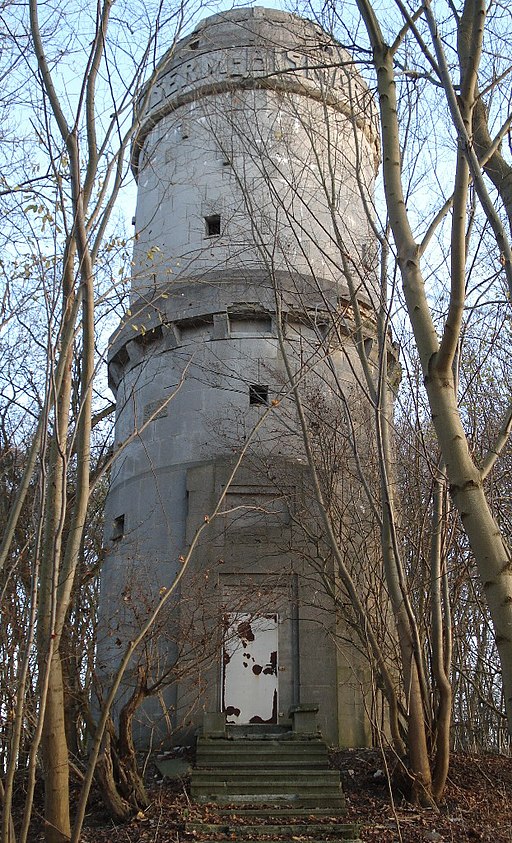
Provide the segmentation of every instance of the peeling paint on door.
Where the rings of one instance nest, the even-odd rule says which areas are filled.
[[[278,614],[254,615],[247,613],[228,613],[224,618],[223,672],[222,693],[222,710],[226,712],[228,724],[277,723],[278,703]]]

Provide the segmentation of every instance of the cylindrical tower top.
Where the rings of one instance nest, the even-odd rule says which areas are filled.
[[[151,90],[143,93],[141,100],[147,95],[141,127],[133,147],[132,166],[137,176],[140,153],[148,134],[160,120],[178,108],[202,96],[214,95],[239,89],[269,89],[306,95],[327,103],[358,123],[373,146],[377,163],[379,144],[378,121],[372,95],[356,69],[353,58],[326,32],[317,24],[283,11],[256,6],[252,8],[232,10],[213,15],[201,21],[191,34],[177,43],[164,55],[159,64],[160,70],[156,83]]]
[[[313,306],[321,306],[328,294],[335,306],[336,296],[346,296],[347,267],[352,267],[360,301],[379,300],[374,264],[374,238],[368,218],[378,155],[378,132],[374,101],[348,53],[317,25],[281,11],[256,7],[217,14],[201,22],[193,33],[176,44],[161,60],[156,81],[141,94],[141,126],[133,148],[132,161],[138,184],[132,301],[155,302],[170,317],[186,298],[191,313],[202,313],[214,291],[224,291],[215,307],[225,307],[235,293],[228,290],[229,277],[258,288],[257,302],[273,300],[279,274],[281,295],[292,292],[296,305],[306,283]],[[187,293],[177,289],[187,283]]]

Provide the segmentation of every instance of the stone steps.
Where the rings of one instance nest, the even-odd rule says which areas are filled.
[[[216,813],[216,821],[201,822],[195,821],[186,823],[184,830],[198,843],[214,843],[239,843],[274,843],[297,839],[306,843],[334,843],[339,840],[348,843],[362,843],[359,839],[359,825],[338,821],[335,812],[324,809],[297,809],[284,811],[280,805],[267,805],[257,809],[245,809],[238,806],[234,809],[222,810],[212,804],[207,807],[207,816],[211,817],[212,812]]]
[[[318,740],[318,745],[310,741],[228,741],[224,744],[219,746],[220,741],[216,741],[214,746],[205,746],[201,740],[197,749],[196,757],[199,762],[203,758],[234,758],[244,755],[251,758],[266,758],[271,759],[275,757],[298,759],[316,758],[327,762],[327,747]]]
[[[277,825],[262,823],[254,825],[246,824],[238,824],[190,822],[186,824],[185,830],[193,834],[198,833],[227,834],[241,834],[245,836],[272,835],[280,835],[303,836],[306,830],[308,836],[315,836],[336,835],[337,839],[352,840],[358,829],[352,824],[327,823],[321,824],[297,823],[284,823]]]
[[[191,797],[198,801],[223,803],[238,802],[244,804],[266,802],[292,803],[296,806],[344,808],[344,800],[341,792],[339,772],[329,769],[327,747],[321,739],[290,739],[289,733],[279,739],[212,739],[200,736],[197,745],[196,766],[192,772],[191,785]]]
[[[237,843],[242,840],[244,843],[261,843],[264,839],[264,843],[283,843],[283,837],[273,839],[273,838],[262,832],[262,836],[246,836],[234,827],[230,829],[230,835],[223,839],[218,837],[210,838],[203,833],[193,832],[195,843]],[[361,843],[359,836],[348,836],[340,837],[337,831],[334,836],[323,836],[311,837],[308,832],[306,827],[301,827],[299,831],[292,837],[300,837],[301,843],[333,843],[337,840],[342,840],[346,843]],[[358,835],[357,831],[353,832]]]
[[[280,820],[284,817],[292,820],[297,819],[303,821],[306,819],[318,820],[325,817],[331,819],[335,818],[339,815],[329,807],[317,808],[303,808],[297,807],[289,808],[278,805],[266,805],[256,808],[238,808],[216,807],[216,814],[222,818],[242,817],[248,820],[252,818],[263,818],[267,819]],[[340,814],[344,814],[344,810]]]
[[[229,771],[216,769],[212,770],[193,771],[191,797],[207,794],[209,787],[212,794],[226,792],[244,794],[251,794],[251,786],[255,795],[264,794],[264,792],[290,794],[321,790],[332,795],[338,794],[340,789],[340,776],[336,771],[314,770],[275,770],[271,771],[249,769],[245,770]]]
[[[267,760],[271,762],[278,759],[303,760],[321,760],[327,763],[328,755],[327,747],[323,741],[279,740],[218,740],[203,738],[198,738],[196,754],[196,763],[200,764],[207,763],[212,759],[221,759],[242,758],[246,760]]]
[[[263,762],[270,765],[287,762],[292,763],[327,764],[328,757],[327,748],[321,741],[244,741],[240,740],[232,741],[210,741],[200,740],[197,747],[196,762],[197,766],[211,766],[217,763],[228,763],[239,762],[251,766],[256,762]]]
[[[246,779],[258,781],[262,778],[269,783],[278,782],[283,780],[301,783],[311,781],[311,783],[324,782],[329,784],[334,783],[339,787],[340,779],[340,773],[335,770],[311,768],[303,769],[296,766],[283,769],[277,766],[255,767],[248,764],[235,767],[224,767],[220,769],[216,766],[209,768],[203,767],[194,769],[193,776],[195,783],[219,780],[230,783]]]
[[[318,752],[326,746],[320,738],[316,740],[291,740],[271,738],[266,740],[258,739],[244,739],[240,738],[234,739],[212,739],[214,738],[199,738],[198,750],[202,747],[214,748],[217,743],[219,750],[228,752],[230,751],[234,752],[239,751],[241,747],[249,749],[253,752],[264,752],[271,753],[276,747],[280,747],[282,751],[286,751],[292,754],[295,752]]]
[[[251,760],[249,764],[246,758],[241,758],[235,766],[233,759],[223,759],[218,760],[210,760],[211,767],[208,768],[220,771],[227,770],[233,770],[236,765],[237,770],[245,762],[245,768],[252,770],[295,770],[299,762],[295,759],[281,759],[273,760],[270,764],[268,760]],[[308,759],[308,770],[325,770],[325,763],[321,759],[315,760]],[[201,765],[201,769],[208,769],[205,765]]]
[[[274,843],[278,841],[299,839],[305,843],[360,843],[358,826],[342,822],[344,811],[344,799],[341,789],[339,772],[329,769],[327,746],[313,728],[307,728],[306,734],[291,730],[265,734],[262,729],[249,735],[237,729],[232,735],[203,736],[198,739],[196,760],[191,779],[191,796],[196,802],[205,803],[205,822],[187,822],[184,830],[200,843]],[[307,713],[306,706],[299,714]]]

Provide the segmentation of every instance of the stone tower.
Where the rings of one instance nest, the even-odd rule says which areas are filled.
[[[372,261],[375,250],[364,201],[370,205],[379,146],[372,100],[347,53],[316,25],[284,12],[256,7],[222,13],[206,19],[162,59],[157,85],[144,93],[142,124],[132,154],[138,186],[131,305],[109,348],[109,378],[117,402],[116,445],[122,446],[113,466],[106,515],[106,558],[102,579],[100,669],[107,680],[123,647],[155,603],[182,575],[167,608],[137,657],[159,689],[141,708],[139,736],[196,729],[203,712],[225,711],[229,723],[245,726],[286,723],[290,706],[301,703],[318,704],[320,726],[329,742],[360,746],[368,741],[365,664],[334,606],[337,582],[317,514],[296,403],[299,393],[322,483],[331,464],[330,507],[355,496],[340,451],[326,455],[326,442],[336,445],[331,420],[340,416],[335,397],[340,389],[359,406],[353,313],[356,300],[366,325],[363,341],[371,346],[375,333],[372,304],[379,298]],[[199,527],[203,530],[185,571],[182,562]]]

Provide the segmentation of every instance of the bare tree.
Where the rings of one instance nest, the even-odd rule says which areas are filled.
[[[459,48],[471,44],[459,62],[460,82],[453,81],[431,5],[411,12],[397,3],[404,17],[390,44],[385,37],[378,13],[369,2],[362,0],[358,6],[369,36],[376,70],[382,129],[384,185],[389,218],[402,279],[405,299],[419,354],[432,417],[450,485],[450,493],[469,538],[491,613],[501,663],[509,725],[512,725],[512,580],[509,549],[492,514],[485,492],[484,481],[504,446],[512,420],[508,410],[503,421],[502,432],[478,465],[471,455],[458,402],[456,383],[456,359],[467,301],[466,294],[467,261],[470,230],[470,184],[472,180],[482,210],[495,237],[496,251],[509,285],[512,275],[510,247],[502,224],[489,198],[478,160],[470,142],[473,114],[480,95],[477,88],[486,17],[486,6],[477,2],[465,2],[460,15],[454,14],[454,23],[459,33]],[[435,322],[420,261],[429,243],[428,235],[421,243],[414,234],[404,194],[400,130],[397,117],[395,61],[402,39],[409,31],[416,40],[428,65],[428,72],[442,89],[446,112],[453,124],[458,144],[451,208],[449,273],[446,278],[447,302],[443,320],[438,327]],[[421,13],[429,29],[421,35],[415,22]],[[491,148],[484,154],[493,157]]]
[[[6,770],[2,840],[12,839],[11,809],[14,779],[22,733],[27,686],[33,667],[33,640],[37,646],[37,719],[30,746],[26,803],[20,841],[27,840],[39,750],[44,770],[46,839],[53,842],[70,838],[69,771],[68,737],[72,741],[66,691],[64,664],[71,689],[71,641],[67,626],[83,583],[80,565],[91,490],[91,446],[94,419],[109,409],[96,400],[97,339],[101,330],[100,316],[121,296],[107,292],[106,273],[123,266],[122,261],[108,262],[125,244],[112,227],[112,211],[128,175],[126,154],[138,123],[138,116],[151,93],[156,50],[161,35],[169,48],[196,8],[183,5],[130,8],[111,18],[112,3],[108,0],[90,12],[76,13],[58,6],[46,7],[42,19],[37,1],[11,17],[9,7],[3,10],[6,32],[10,33],[17,83],[23,78],[28,92],[23,105],[28,127],[36,135],[38,176],[6,182],[4,192],[13,204],[30,197],[29,204],[19,208],[19,220],[35,221],[23,248],[27,257],[19,274],[40,274],[38,326],[34,331],[34,343],[46,358],[36,386],[40,396],[31,444],[25,447],[23,473],[8,516],[1,551],[2,569],[14,558],[11,549],[37,476],[37,498],[33,538],[29,547],[31,587],[28,602],[30,620],[17,663],[17,694]],[[63,83],[56,61],[73,66],[74,85]],[[23,312],[5,312],[23,325]],[[48,242],[38,241],[40,230],[49,232]],[[7,289],[4,306],[13,301]],[[150,79],[143,95],[140,85]],[[28,400],[19,393],[21,407]]]

